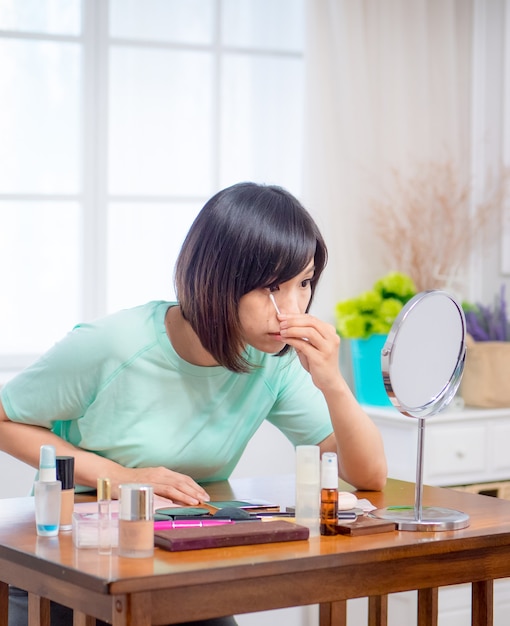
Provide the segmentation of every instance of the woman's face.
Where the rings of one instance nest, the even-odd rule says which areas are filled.
[[[292,279],[283,283],[273,285],[269,288],[258,288],[246,294],[241,298],[239,306],[239,315],[242,328],[244,342],[263,352],[276,353],[282,349],[283,345],[280,334],[280,325],[275,308],[269,296],[271,292],[279,309],[282,314],[304,314],[309,304],[311,296],[311,280],[314,275],[314,263],[312,259],[305,270]]]

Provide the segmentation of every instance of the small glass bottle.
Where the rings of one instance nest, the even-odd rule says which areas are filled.
[[[38,480],[34,483],[35,517],[37,534],[40,536],[58,536],[60,519],[61,499],[61,482],[56,479],[56,456],[55,447],[50,445],[43,445],[40,449],[40,459]]]
[[[138,558],[152,557],[154,550],[153,494],[153,486],[141,484],[125,484],[119,486],[120,496],[119,529],[119,539],[118,554],[125,557]]]
[[[325,453],[322,455],[321,476],[321,494],[320,517],[320,535],[336,535],[336,528],[338,524],[338,472],[337,455],[334,453]]]
[[[112,522],[111,499],[111,484],[110,479],[101,477],[97,479],[97,494],[98,516],[98,550],[99,554],[111,554],[112,550]]]
[[[297,523],[308,527],[310,532],[310,536],[319,536],[320,503],[320,451],[319,446],[313,445],[301,445],[296,447],[296,486],[295,517]]]
[[[56,472],[57,480],[61,480],[61,501],[60,520],[59,524],[60,530],[65,531],[72,529],[72,518],[74,507],[74,457],[70,456],[56,456]]]

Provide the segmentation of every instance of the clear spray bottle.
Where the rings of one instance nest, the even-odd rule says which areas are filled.
[[[59,531],[61,504],[61,481],[56,480],[56,456],[55,447],[50,445],[43,445],[40,449],[40,458],[38,479],[34,484],[35,508],[36,529],[39,536],[57,536]]]

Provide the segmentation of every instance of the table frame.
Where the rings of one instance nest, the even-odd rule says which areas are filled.
[[[493,580],[510,576],[510,501],[432,487],[424,487],[424,504],[450,507],[469,513],[471,521],[469,528],[455,531],[427,532],[400,531],[355,537],[313,537],[305,541],[172,553],[157,549],[152,559],[130,559],[100,555],[94,550],[76,550],[68,533],[52,540],[36,537],[31,497],[0,502],[0,626],[7,626],[8,583],[29,591],[29,626],[49,626],[49,600],[56,601],[74,608],[74,626],[93,626],[96,617],[117,626],[142,626],[166,624],[309,604],[320,604],[320,626],[342,626],[346,624],[346,601],[352,598],[369,597],[369,626],[385,626],[387,622],[387,594],[410,590],[418,591],[418,626],[437,626],[438,587],[468,582],[472,584],[472,625],[491,626],[493,619]],[[293,476],[267,479],[242,479],[207,486],[213,500],[256,497],[291,503],[293,498]],[[359,493],[379,507],[413,502],[414,484],[390,480],[383,492]]]

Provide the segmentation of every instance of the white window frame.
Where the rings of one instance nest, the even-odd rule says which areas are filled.
[[[109,0],[82,0],[82,32],[78,37],[16,31],[0,31],[0,38],[26,39],[59,42],[77,42],[83,47],[82,88],[82,157],[81,161],[82,188],[80,193],[64,195],[20,194],[0,194],[0,200],[41,202],[49,200],[77,202],[83,209],[80,300],[78,306],[82,320],[89,320],[105,314],[107,310],[107,236],[108,204],[118,201],[143,202],[160,202],[178,200],[176,196],[154,197],[144,197],[109,195],[108,189],[108,63],[110,46],[130,46],[209,50],[215,55],[214,106],[215,125],[212,156],[214,187],[213,192],[219,188],[220,174],[220,131],[221,57],[226,54],[270,55],[303,59],[303,52],[237,48],[220,45],[221,0],[214,0],[216,22],[214,42],[209,46],[146,42],[109,37],[108,21],[109,17]],[[35,360],[40,354],[0,354],[0,384]],[[204,204],[208,197],[190,198]],[[69,330],[63,329],[62,335]]]

